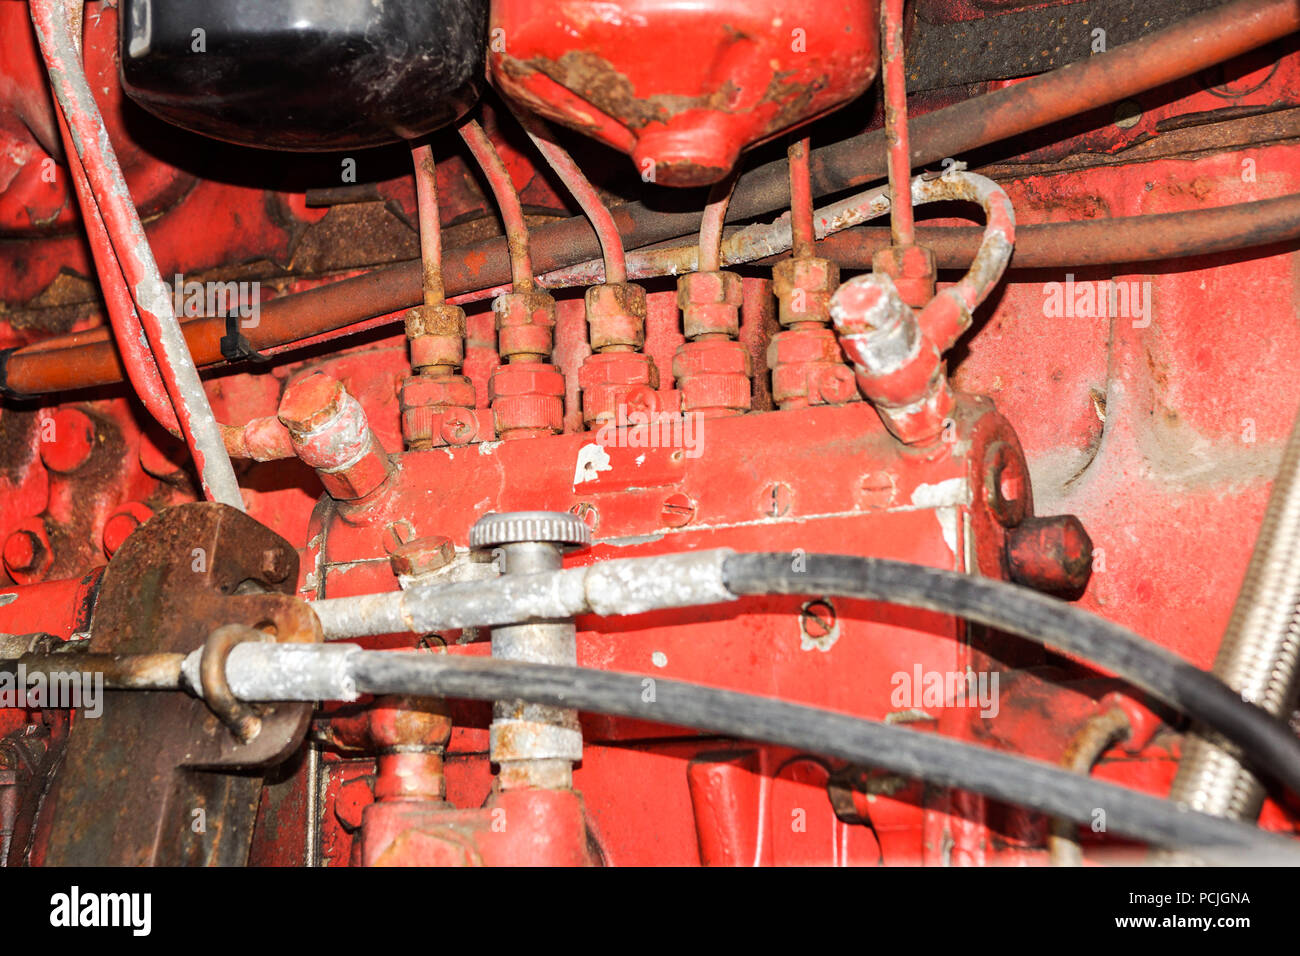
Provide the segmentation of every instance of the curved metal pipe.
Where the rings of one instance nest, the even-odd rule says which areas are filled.
[[[460,127],[460,134],[486,177],[500,211],[505,229],[510,262],[513,292],[530,292],[534,284],[529,235],[518,193],[497,150],[477,120],[470,119]]]
[[[88,85],[67,11],[81,5],[75,2],[61,6],[63,0],[31,0],[30,12],[54,93],[70,131],[72,139],[124,279],[137,308],[140,321],[177,418],[193,456],[205,497],[244,510],[243,502],[226,447],[189,350],[107,134],[102,117]]]
[[[622,283],[627,279],[625,246],[613,216],[595,188],[571,157],[556,141],[553,130],[539,117],[521,112],[514,114],[527,134],[590,221],[600,243],[604,265],[605,282],[609,284]]]

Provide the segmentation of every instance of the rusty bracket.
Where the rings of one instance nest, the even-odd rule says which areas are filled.
[[[236,731],[202,701],[177,692],[105,691],[101,717],[92,720],[79,713],[45,811],[50,814],[49,865],[238,865],[246,858],[262,789],[261,769],[286,760],[298,750],[306,734],[313,704],[281,703],[222,713],[242,730]],[[320,642],[320,626],[309,605],[292,595],[297,581],[298,555],[292,545],[247,515],[223,504],[199,502],[168,508],[137,528],[115,554],[105,574],[91,629],[90,654],[148,654],[210,648],[218,682],[224,674],[223,640],[208,644],[213,633],[247,637],[250,631],[279,642]]]

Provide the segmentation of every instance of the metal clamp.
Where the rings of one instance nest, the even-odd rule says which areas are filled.
[[[204,701],[212,711],[242,743],[248,743],[260,733],[262,725],[261,718],[251,706],[235,697],[229,685],[226,673],[226,664],[232,649],[238,644],[248,642],[264,642],[269,636],[261,631],[239,624],[229,624],[212,631],[204,643],[200,663],[200,681]]]

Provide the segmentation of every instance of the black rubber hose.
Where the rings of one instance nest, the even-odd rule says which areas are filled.
[[[730,555],[723,564],[725,586],[738,595],[822,595],[885,602],[957,616],[1086,658],[1215,730],[1243,748],[1243,756],[1258,773],[1300,795],[1300,742],[1288,725],[1245,700],[1212,675],[1184,661],[1171,652],[1112,622],[1030,589],[996,580],[895,561],[842,555],[806,554],[796,561],[789,553],[755,553]]]
[[[1184,809],[1158,798],[1066,771],[1046,762],[1024,758],[914,730],[773,699],[672,680],[582,668],[437,654],[372,651],[358,653],[348,665],[358,692],[493,700],[516,699],[685,727],[818,753],[953,788],[977,792],[999,801],[1082,822],[1092,822],[1098,809],[1105,811],[1107,831],[1161,846],[1181,848],[1213,862],[1300,866],[1300,846],[1251,826]]]

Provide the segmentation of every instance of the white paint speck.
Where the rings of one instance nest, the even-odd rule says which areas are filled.
[[[666,667],[668,662],[666,654],[661,651],[656,651],[652,653],[652,662],[655,667],[662,668]]]
[[[918,508],[939,508],[970,504],[970,491],[968,483],[964,478],[956,477],[933,484],[919,484],[912,493],[912,504]]]
[[[574,486],[587,482],[598,480],[600,472],[613,470],[608,452],[598,443],[589,443],[581,447],[578,452],[573,481]]]

